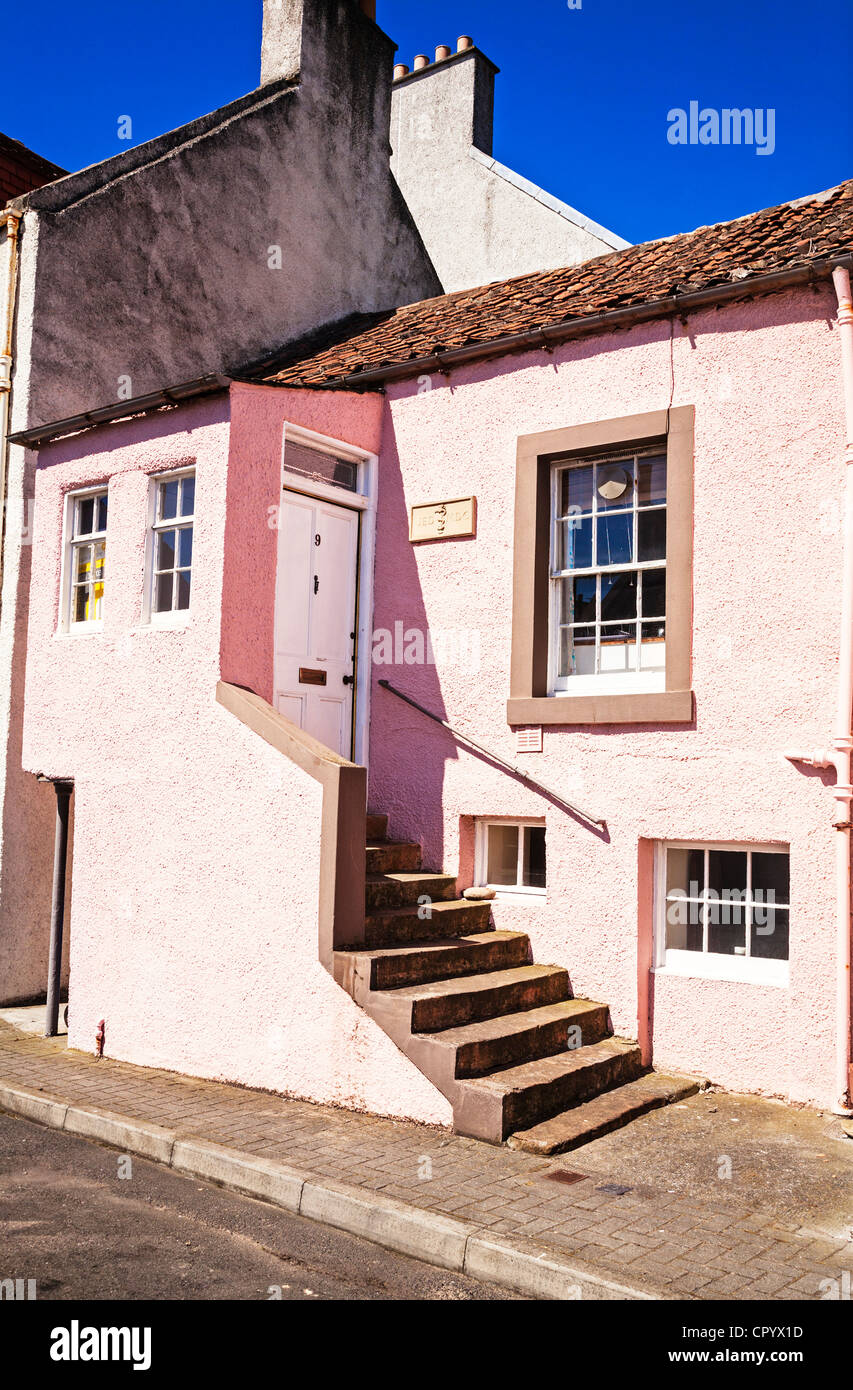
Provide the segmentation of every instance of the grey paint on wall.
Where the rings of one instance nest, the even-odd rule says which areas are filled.
[[[468,49],[394,82],[391,122],[392,169],[446,291],[450,292],[530,272],[576,264],[629,244],[492,159],[495,66],[478,49]]]

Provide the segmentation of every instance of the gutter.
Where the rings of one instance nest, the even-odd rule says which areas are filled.
[[[5,225],[8,261],[4,319],[0,333],[0,505],[2,509],[0,520],[0,591],[2,587],[3,563],[5,553],[5,535],[8,506],[7,494],[9,426],[11,415],[11,401],[15,308],[19,252],[19,237],[22,213],[11,208],[0,211],[0,225]]]
[[[819,260],[799,267],[646,302],[621,309],[610,310],[554,325],[549,325],[413,359],[353,373],[324,381],[307,381],[294,378],[279,382],[269,381],[259,384],[310,387],[324,389],[356,389],[431,372],[448,374],[451,368],[494,357],[543,348],[548,351],[557,345],[578,337],[634,326],[639,323],[687,314],[692,311],[766,294],[830,278],[836,266],[853,269],[853,253]]]
[[[114,403],[61,420],[18,432],[8,437],[10,442],[32,448],[56,439],[101,425],[129,419],[169,407],[174,407],[188,400],[225,391],[231,386],[232,377],[220,374],[209,374],[202,377],[149,394]]]
[[[784,755],[789,761],[823,769],[834,768],[837,780],[832,792],[837,804],[833,821],[836,832],[836,985],[836,1114],[850,1115],[853,1083],[851,1061],[851,822],[853,818],[853,737],[850,732],[853,725],[853,301],[849,269],[839,262],[832,272],[837,301],[842,363],[842,390],[846,428],[841,623],[837,708],[832,748],[809,752],[789,751]]]

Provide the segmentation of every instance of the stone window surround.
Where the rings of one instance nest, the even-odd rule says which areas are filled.
[[[517,440],[511,676],[506,718],[509,725],[683,724],[693,722],[694,702],[691,686],[694,406],[679,407],[522,436]],[[667,652],[664,691],[548,695],[549,593],[552,464],[567,457],[581,458],[622,447],[630,448],[663,442],[667,456]]]

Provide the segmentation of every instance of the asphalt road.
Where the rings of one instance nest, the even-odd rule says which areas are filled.
[[[364,1241],[238,1195],[82,1139],[0,1113],[0,1279],[35,1279],[38,1300],[266,1300],[277,1297],[291,1301],[342,1300],[496,1300],[514,1297],[505,1291],[383,1250]]]

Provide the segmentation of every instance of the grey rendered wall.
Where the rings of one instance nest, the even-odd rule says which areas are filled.
[[[494,80],[497,69],[479,50],[471,49],[394,82],[391,125],[392,169],[447,292],[536,271],[579,263],[629,244],[512,172],[491,157]]]
[[[256,94],[157,142],[40,190],[27,200],[40,222],[29,424],[50,420],[232,366],[352,313],[390,307],[440,293],[440,284],[389,170],[388,136],[393,45],[349,0],[311,1],[313,26],[303,36],[303,72],[298,83],[272,80]],[[276,60],[265,34],[265,76],[271,80]],[[281,68],[292,61],[292,44],[278,58]]]

